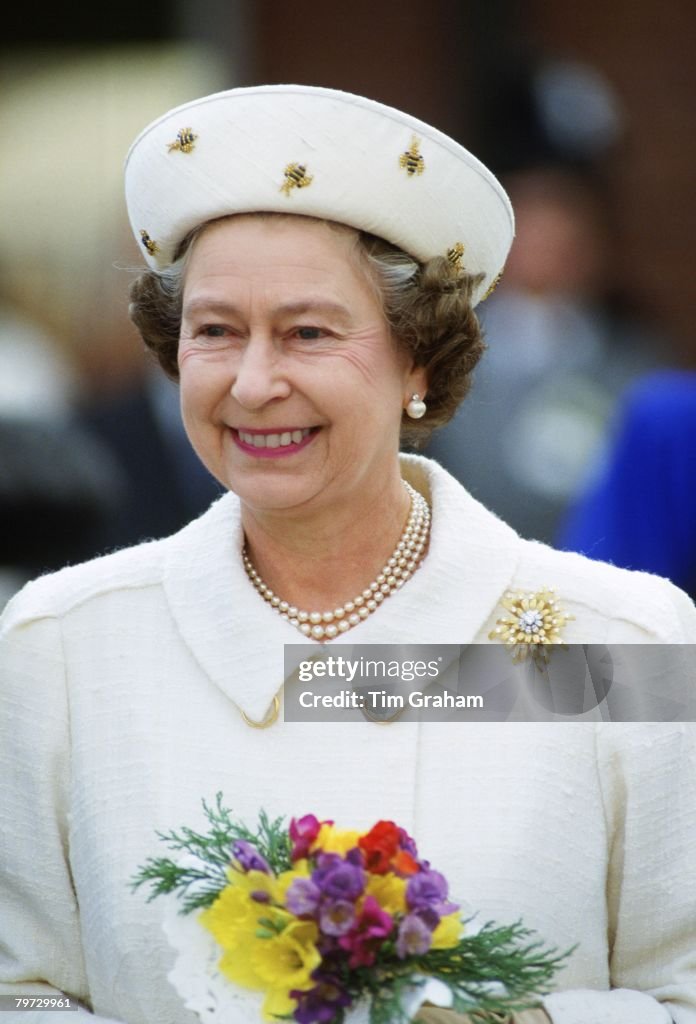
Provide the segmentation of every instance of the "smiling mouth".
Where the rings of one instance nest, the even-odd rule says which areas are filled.
[[[284,431],[276,433],[237,431],[239,437],[245,444],[260,448],[276,448],[299,444],[312,432],[312,428],[303,428],[290,431]]]
[[[232,429],[238,444],[247,450],[252,449],[263,453],[285,449],[289,451],[296,450],[301,447],[318,431],[317,427],[273,431],[250,431],[242,429]]]

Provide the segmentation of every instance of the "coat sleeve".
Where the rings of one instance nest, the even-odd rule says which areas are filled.
[[[635,724],[607,723],[597,726],[597,752],[610,850],[607,884],[611,992],[577,990],[555,993],[544,1000],[554,1024],[696,1024],[696,797],[696,724]]]
[[[89,994],[81,945],[79,911],[70,873],[69,828],[70,751],[68,714],[59,622],[50,617],[34,618],[20,614],[24,599],[20,596],[9,605],[0,625],[0,806],[3,812],[0,845],[0,991],[5,1009],[17,995],[69,996],[85,1006],[68,1017],[75,1024],[84,1019],[92,1024],[108,1020],[89,1013]],[[56,1024],[55,1011],[10,1011],[4,1024]]]

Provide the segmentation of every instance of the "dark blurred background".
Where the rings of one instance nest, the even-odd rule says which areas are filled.
[[[552,542],[569,502],[599,456],[599,434],[606,440],[624,386],[656,365],[696,370],[696,322],[693,315],[691,241],[695,235],[696,101],[696,7],[686,1],[588,0],[425,0],[337,3],[224,0],[124,0],[118,5],[13,5],[4,13],[0,63],[0,520],[7,593],[25,576],[178,527],[213,499],[217,487],[191,461],[173,412],[177,395],[156,378],[126,315],[128,282],[140,258],[129,234],[121,191],[122,164],[129,142],[148,121],[178,103],[218,89],[263,83],[298,82],[346,89],[407,110],[451,134],[491,166],[523,204],[554,180],[581,198],[570,203],[597,246],[592,273],[578,285],[578,299],[592,331],[599,322],[593,360],[580,367],[588,397],[581,411],[566,416],[569,463],[559,451],[545,454],[551,475],[566,480],[562,493],[540,478],[526,495],[509,486],[498,510],[527,534]],[[475,406],[471,421],[435,452],[447,463],[448,451],[477,448]],[[512,439],[565,422],[556,409],[538,423],[521,409],[526,427],[511,424]],[[464,481],[484,502],[496,504],[474,468],[462,470]],[[531,277],[523,285],[535,299],[562,285]],[[607,375],[604,351],[617,351],[618,337],[625,353]],[[553,366],[565,360],[563,345],[543,355]],[[517,511],[545,506],[538,522]],[[567,350],[584,344],[567,336]],[[492,315],[489,341],[499,328]]]

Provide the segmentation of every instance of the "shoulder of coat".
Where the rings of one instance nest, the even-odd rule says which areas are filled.
[[[26,584],[8,604],[2,617],[3,630],[12,628],[45,618],[60,618],[80,605],[106,594],[112,594],[118,591],[150,586],[160,581],[165,547],[171,539],[147,542],[111,553],[74,566],[70,566],[38,578]]]
[[[208,510],[176,533],[166,538],[144,542],[38,578],[28,583],[8,604],[0,620],[2,631],[43,618],[60,618],[87,602],[122,591],[135,591],[161,585],[164,575],[169,555],[188,551],[192,543],[200,543],[200,538],[216,540],[230,528],[231,516],[234,512],[236,497],[227,493],[214,502]]]
[[[619,642],[696,643],[696,609],[688,596],[667,580],[648,573],[627,570],[571,552],[560,552],[536,541],[522,541],[520,545],[521,556],[510,589],[531,592],[552,587],[564,610],[575,618],[566,627],[565,638],[568,643],[595,642],[602,638]]]

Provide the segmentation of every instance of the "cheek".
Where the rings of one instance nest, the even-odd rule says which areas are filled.
[[[397,396],[399,401],[407,378],[406,368],[399,359],[396,353],[382,343],[378,347],[367,344],[363,346],[352,346],[337,355],[344,367],[349,367],[350,376],[363,393],[378,393],[382,398],[390,394]],[[337,373],[341,372],[340,367]]]
[[[203,421],[208,421],[212,419],[213,413],[220,399],[220,386],[207,375],[189,372],[183,366],[180,373],[180,402],[183,421],[188,430],[193,424],[199,424]]]

